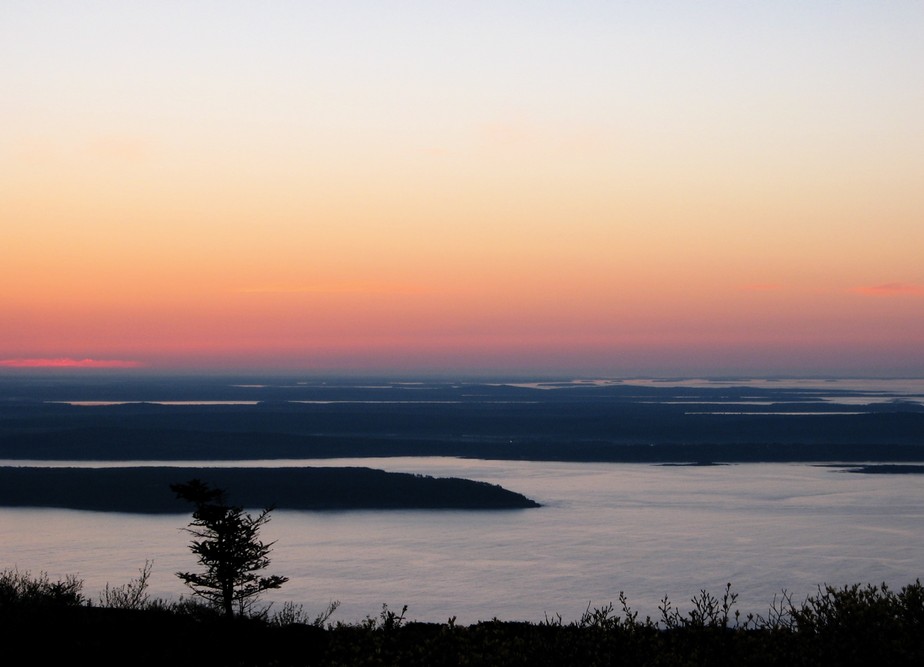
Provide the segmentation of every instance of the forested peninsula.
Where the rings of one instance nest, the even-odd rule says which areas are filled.
[[[540,505],[522,495],[488,483],[456,478],[442,478],[357,467],[330,468],[314,467],[270,468],[130,467],[90,468],[60,467],[0,467],[0,506],[61,508],[142,513],[188,513],[188,504],[176,498],[169,488],[171,484],[197,479],[228,490],[229,501],[242,507],[305,510],[390,509],[460,509],[485,510],[533,508]]]

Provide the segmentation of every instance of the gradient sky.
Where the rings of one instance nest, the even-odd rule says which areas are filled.
[[[552,1],[66,2],[3,0],[0,17],[0,365],[208,370],[551,373],[581,375],[924,375],[924,3],[895,1],[655,2]]]

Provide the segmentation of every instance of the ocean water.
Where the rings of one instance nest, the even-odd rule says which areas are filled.
[[[266,594],[266,602],[293,601],[313,614],[335,599],[342,603],[332,620],[355,621],[378,614],[383,603],[396,610],[407,604],[409,619],[469,623],[490,619],[537,621],[559,613],[566,621],[578,618],[587,605],[606,605],[624,591],[641,616],[657,616],[659,600],[667,594],[676,608],[689,609],[689,600],[703,588],[719,596],[727,582],[739,595],[739,609],[764,614],[774,597],[786,589],[797,601],[823,584],[884,583],[896,589],[924,575],[924,476],[852,474],[833,467],[798,464],[748,464],[696,467],[621,464],[488,461],[445,458],[389,458],[315,461],[228,462],[223,465],[357,465],[440,476],[466,477],[503,485],[541,502],[542,508],[516,511],[421,511],[275,512],[263,538],[276,541],[269,572],[291,577],[282,589]],[[94,599],[107,584],[119,585],[136,575],[147,559],[154,562],[150,594],[172,600],[187,593],[173,573],[197,568],[187,546],[186,515],[148,516],[63,510],[2,508],[0,512],[0,568],[47,572],[53,577],[75,574],[85,580],[85,592]]]

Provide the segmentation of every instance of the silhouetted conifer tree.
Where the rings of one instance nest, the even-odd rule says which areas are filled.
[[[199,596],[223,611],[226,616],[233,616],[235,604],[240,614],[245,614],[263,591],[281,587],[289,578],[280,576],[261,576],[256,573],[266,568],[270,561],[268,555],[274,543],[264,543],[259,538],[259,531],[269,520],[270,507],[254,517],[244,512],[242,508],[227,504],[224,490],[211,488],[200,480],[195,479],[185,483],[170,485],[178,497],[195,505],[191,521],[185,530],[194,536],[190,548],[205,569],[203,573],[176,572],[177,576]]]

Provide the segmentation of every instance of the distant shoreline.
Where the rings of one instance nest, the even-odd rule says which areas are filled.
[[[829,388],[814,386],[663,386],[659,383],[568,384],[427,383],[283,382],[278,384],[234,383],[227,379],[72,380],[32,381],[0,378],[0,459],[77,461],[211,461],[449,456],[468,459],[632,463],[746,463],[751,462],[924,463],[924,385],[913,383],[886,392],[880,387],[852,390],[840,382]],[[85,402],[93,405],[74,405],[57,401]]]
[[[924,465],[880,464],[868,465],[847,467],[844,472],[860,474],[920,474],[924,475]]]

